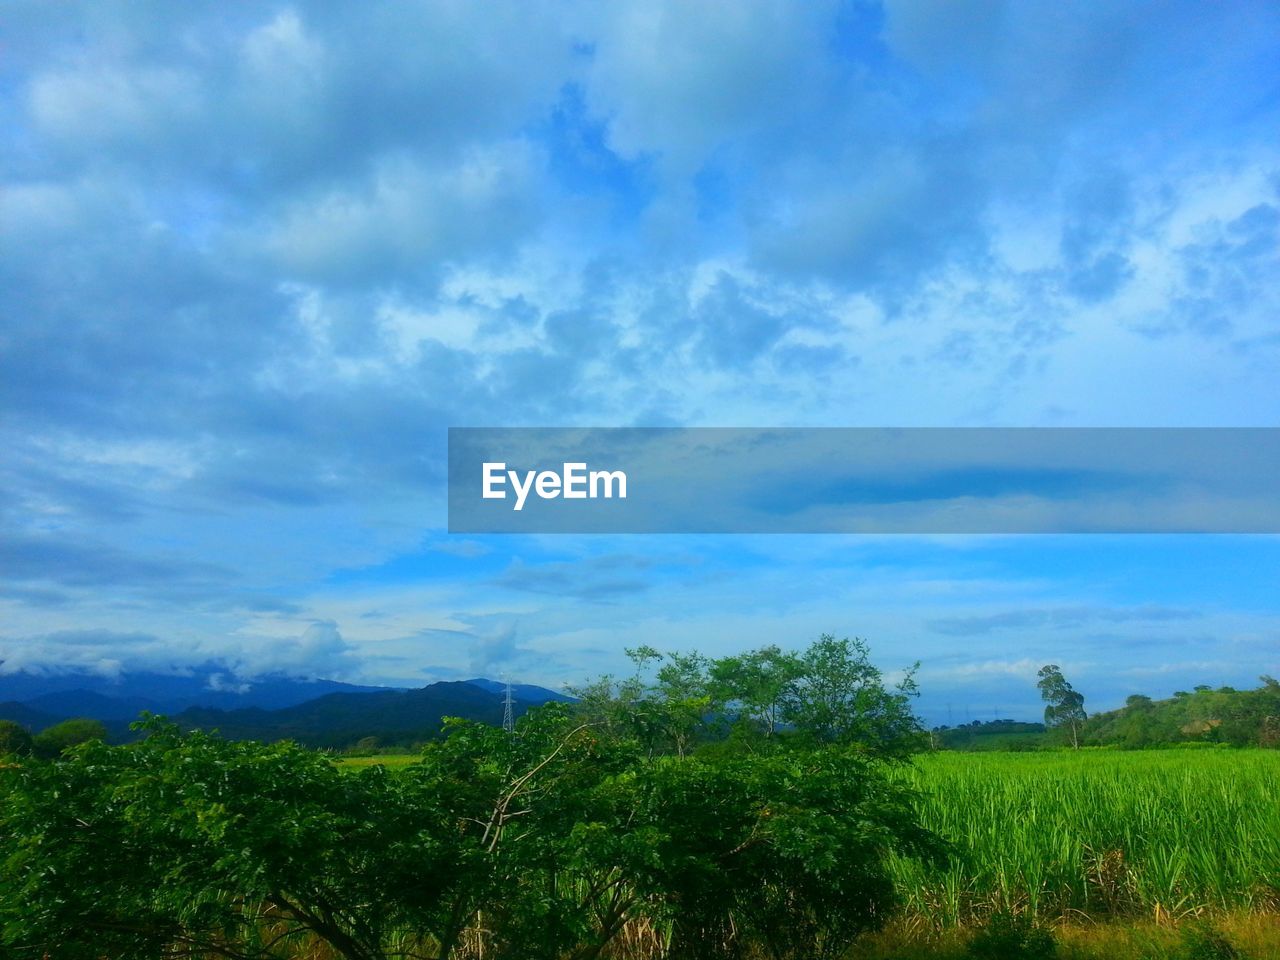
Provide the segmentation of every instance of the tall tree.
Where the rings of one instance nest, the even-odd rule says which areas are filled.
[[[1069,727],[1073,747],[1079,749],[1079,729],[1088,717],[1083,708],[1084,698],[1064,677],[1059,666],[1054,663],[1043,667],[1038,672],[1039,680],[1037,685],[1045,702],[1044,721],[1047,727]]]

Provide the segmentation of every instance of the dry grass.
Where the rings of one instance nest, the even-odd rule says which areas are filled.
[[[1186,954],[1184,937],[1192,920],[1180,924],[1145,921],[1114,921],[1095,923],[1077,919],[1050,925],[1058,945],[1058,960],[1173,960]],[[971,927],[923,928],[908,921],[896,924],[877,934],[866,938],[847,955],[847,960],[971,960],[966,949],[973,932]],[[1280,915],[1239,912],[1216,917],[1212,924],[1247,960],[1280,960]]]

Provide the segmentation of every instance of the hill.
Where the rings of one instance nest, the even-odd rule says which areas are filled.
[[[572,702],[573,698],[567,695],[537,685],[512,683],[512,699],[530,704],[540,704],[551,701],[566,702]],[[503,697],[506,687],[505,683],[485,678],[475,678],[466,682]]]
[[[33,731],[38,732],[56,723],[62,718],[49,715],[22,703],[10,701],[0,703],[0,720],[11,720]]]
[[[469,682],[440,682],[415,690],[352,694],[332,694],[295,706],[272,711],[255,708],[230,711],[211,709],[189,709],[175,718],[182,726],[213,730],[230,739],[276,740],[291,739],[309,746],[324,748],[344,748],[371,736],[382,746],[406,746],[427,740],[439,734],[444,716],[452,716],[499,725],[503,715],[503,696]],[[532,702],[517,699],[514,712],[518,715],[544,699]]]
[[[1264,675],[1262,687],[1242,691],[1228,686],[1215,688],[1205,685],[1195,687],[1192,691],[1178,691],[1169,699],[1156,700],[1140,695],[1131,695],[1121,709],[1095,714],[1086,721],[1082,734],[1082,742],[1095,745],[1115,745],[1135,748],[1180,743],[1220,743],[1238,746],[1280,746],[1280,682]]]
[[[17,672],[0,675],[0,718],[16,721],[36,733],[72,716],[102,721],[114,741],[131,737],[129,726],[144,711],[180,718],[185,725],[220,729],[226,736],[238,739],[293,739],[316,746],[346,746],[371,735],[385,745],[419,742],[438,732],[441,717],[453,715],[500,724],[506,684],[485,678],[438,684],[413,690],[271,675],[244,681],[230,675],[214,663],[186,673],[128,672],[109,677],[85,672]],[[532,684],[512,684],[517,715],[532,705],[572,698]]]

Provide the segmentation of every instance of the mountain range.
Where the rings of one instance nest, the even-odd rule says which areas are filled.
[[[37,732],[70,717],[85,717],[101,721],[115,739],[129,736],[129,725],[143,710],[169,716],[184,726],[217,730],[228,738],[273,740],[287,738],[318,747],[344,747],[371,736],[381,744],[407,744],[427,739],[439,731],[442,716],[455,716],[497,724],[502,720],[506,684],[484,678],[463,681],[434,683],[418,689],[362,686],[327,680],[300,679],[281,675],[259,677],[249,682],[233,681],[225,671],[211,665],[181,675],[132,671],[109,677],[88,673],[49,674],[21,672],[0,675],[0,719],[13,720]],[[513,713],[519,715],[532,706],[552,700],[572,699],[552,690],[528,684],[512,684]]]

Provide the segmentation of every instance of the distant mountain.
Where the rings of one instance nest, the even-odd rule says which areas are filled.
[[[575,698],[540,686],[529,684],[518,684],[512,683],[512,699],[533,705],[541,704],[552,701],[561,702],[572,702]],[[504,698],[506,686],[504,682],[483,678],[475,678],[466,682],[498,695]]]
[[[457,716],[496,724],[502,721],[505,684],[482,677],[463,682],[434,683],[424,688],[410,690],[276,676],[261,677],[242,683],[216,664],[210,664],[189,673],[127,672],[111,678],[85,672],[0,674],[0,718],[16,720],[36,732],[70,717],[88,717],[105,723],[113,739],[128,739],[130,724],[144,711],[171,716],[188,727],[216,728],[229,738],[274,740],[286,738],[316,746],[343,747],[370,735],[389,745],[419,742],[437,734],[443,716]],[[517,716],[530,706],[573,698],[532,684],[512,684]]]
[[[0,720],[10,720],[18,723],[28,728],[34,732],[38,732],[56,723],[63,718],[46,714],[25,704],[10,701],[0,703]]]
[[[404,745],[423,742],[439,734],[443,717],[452,716],[493,724],[502,723],[503,697],[469,682],[440,682],[415,690],[368,693],[337,693],[279,710],[248,709],[229,711],[192,708],[175,718],[182,726],[218,730],[222,736],[232,739],[276,740],[289,738],[313,747],[338,748],[349,746],[366,737],[375,737],[381,745]],[[514,710],[522,714],[532,703],[520,700]]]
[[[141,697],[132,696],[119,698],[107,696],[90,690],[77,689],[71,691],[45,694],[28,700],[24,705],[46,715],[59,718],[86,717],[109,723],[114,721],[129,722],[136,719],[142,711],[163,712],[156,701]]]
[[[151,671],[126,672],[109,677],[87,672],[28,672],[0,673],[0,700],[25,703],[60,716],[88,716],[105,721],[126,717],[132,720],[142,708],[171,715],[196,706],[228,710],[245,708],[280,709],[333,693],[380,692],[391,688],[355,685],[329,680],[302,679],[272,674],[241,681],[219,664],[207,664],[184,673],[163,673]]]

